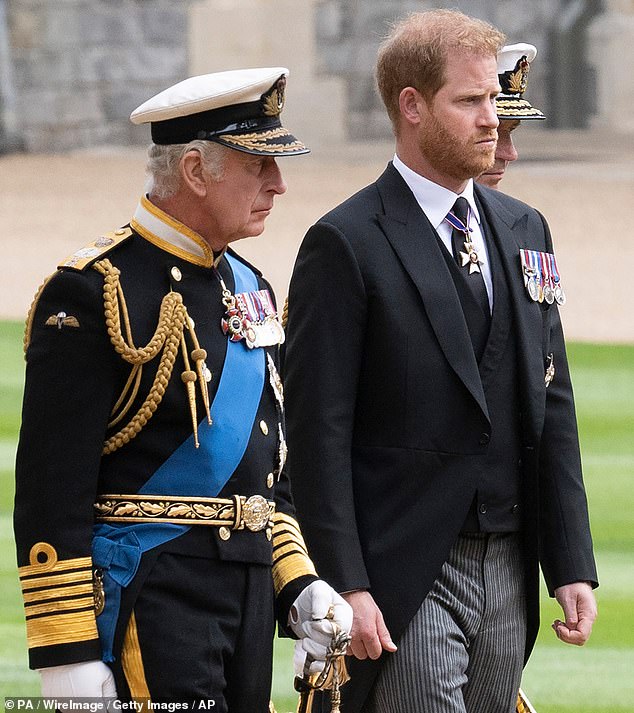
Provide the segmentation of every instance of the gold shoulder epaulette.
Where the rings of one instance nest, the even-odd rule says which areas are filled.
[[[81,272],[91,265],[97,260],[101,258],[132,235],[132,228],[123,228],[104,234],[92,242],[76,251],[58,265],[58,269],[62,268],[75,270]]]

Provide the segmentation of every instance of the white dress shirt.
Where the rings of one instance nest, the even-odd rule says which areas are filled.
[[[490,308],[492,311],[493,297],[493,289],[490,263],[485,241],[482,233],[480,215],[474,197],[473,182],[470,178],[462,193],[457,194],[427,179],[406,166],[395,153],[393,160],[393,164],[412,192],[416,200],[440,238],[449,253],[453,256],[451,240],[452,227],[445,219],[458,197],[464,197],[468,202],[471,209],[471,240],[481,262],[480,267],[486,288]]]

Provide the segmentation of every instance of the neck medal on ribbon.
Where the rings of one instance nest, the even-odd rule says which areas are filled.
[[[225,315],[221,321],[223,333],[229,335],[229,339],[234,342],[244,340],[247,347],[251,349],[282,344],[285,340],[284,330],[278,318],[270,293],[268,289],[232,294],[220,278],[222,290],[222,300],[226,310]]]
[[[471,215],[471,207],[469,206],[467,210],[467,217],[466,224],[451,211],[448,214],[445,219],[455,229],[465,234],[464,251],[460,251],[459,255],[462,267],[468,266],[469,275],[475,272],[481,272],[480,265],[483,264],[479,258],[472,241],[471,236],[472,230],[469,226]]]
[[[554,254],[530,250],[522,249],[520,253],[521,262],[525,286],[531,299],[537,302],[546,302],[552,305],[555,301],[562,306],[566,301],[556,260]]]

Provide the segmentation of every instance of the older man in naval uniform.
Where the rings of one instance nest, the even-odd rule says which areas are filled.
[[[537,49],[532,45],[523,43],[504,46],[497,55],[498,78],[502,90],[496,99],[496,111],[499,122],[497,130],[498,136],[494,163],[476,179],[478,183],[496,189],[503,178],[508,165],[519,158],[514,143],[512,134],[520,125],[522,121],[545,120],[543,112],[531,105],[524,96],[528,83],[528,75],[531,65],[537,54]]]
[[[42,695],[166,701],[239,713],[265,713],[269,709],[274,619],[305,641],[318,671],[333,632],[351,628],[351,608],[315,573],[298,528],[283,467],[286,455],[283,391],[277,370],[279,346],[284,339],[271,288],[261,274],[228,247],[238,239],[261,234],[276,197],[287,190],[275,159],[308,152],[280,123],[288,70],[276,67],[232,71],[190,78],[153,97],[132,113],[133,123],[151,123],[149,163],[152,185],[127,225],[102,236],[64,260],[40,290],[30,312],[25,342],[27,367],[22,426],[16,468],[15,529],[20,579],[24,596],[30,664],[42,674]]]

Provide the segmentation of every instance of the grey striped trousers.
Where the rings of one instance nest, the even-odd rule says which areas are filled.
[[[521,678],[526,632],[525,598],[522,561],[517,534],[475,534],[460,536],[434,585],[398,643],[398,652],[387,657],[364,710],[365,713],[513,713]]]

